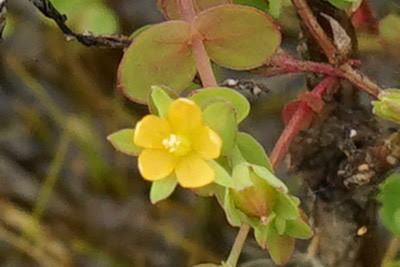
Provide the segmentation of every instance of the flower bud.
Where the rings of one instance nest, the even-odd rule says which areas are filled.
[[[240,210],[247,215],[251,217],[263,218],[268,217],[273,209],[277,196],[277,189],[272,186],[266,181],[259,176],[254,172],[254,171],[250,171],[250,178],[253,184],[253,185],[240,191],[238,191],[231,189],[231,194],[236,207]]]
[[[380,93],[378,97],[379,101],[376,101],[372,102],[373,106],[373,113],[382,118],[388,120],[398,123],[400,123],[400,90],[398,89],[387,89]]]

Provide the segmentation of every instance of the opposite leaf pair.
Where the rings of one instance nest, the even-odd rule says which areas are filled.
[[[281,34],[277,26],[269,16],[254,8],[237,5],[221,5],[199,12],[191,24],[179,19],[152,26],[139,34],[125,52],[118,71],[118,79],[119,87],[127,97],[136,102],[147,103],[152,85],[161,84],[172,88],[176,94],[189,87],[197,72],[192,43],[193,38],[200,38],[204,45],[210,59],[220,66],[237,70],[245,70],[255,68],[264,64],[275,51],[281,40]]]

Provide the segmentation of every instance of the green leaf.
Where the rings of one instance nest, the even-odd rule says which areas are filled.
[[[168,93],[163,90],[162,87],[158,86],[152,86],[152,89],[151,98],[157,110],[157,114],[161,117],[166,119],[168,111],[170,105],[173,101],[173,100],[168,94]]]
[[[223,207],[228,221],[232,226],[240,226],[242,223],[241,219],[240,214],[236,208],[230,195],[230,191],[231,190],[227,189],[225,191],[224,203]]]
[[[118,86],[127,97],[133,101],[141,103],[146,103],[150,94],[152,85],[164,85],[173,89],[175,93],[179,93],[190,85],[197,71],[190,43],[191,37],[189,25],[182,21],[171,21],[156,25],[141,33],[132,43],[125,52],[119,67],[118,74]]]
[[[266,249],[266,243],[267,237],[268,225],[264,225],[260,224],[259,226],[254,228],[254,234],[256,241],[258,244],[262,249]]]
[[[359,0],[328,0],[332,5],[339,9],[346,10],[352,7],[353,3],[357,2]]]
[[[286,220],[294,220],[298,218],[299,218],[300,214],[298,209],[295,203],[293,202],[288,194],[282,192],[278,192],[278,196],[275,203],[274,210],[278,217],[279,217]]]
[[[383,266],[384,267],[400,267],[400,261],[395,261],[388,263]]]
[[[95,4],[85,5],[85,11],[83,16],[81,15],[79,20],[78,29],[79,32],[89,31],[98,34],[107,34],[116,33],[119,28],[119,24],[118,19],[113,10],[108,7],[104,5]]]
[[[268,13],[274,18],[279,18],[281,12],[282,4],[282,0],[269,0],[269,4]]]
[[[242,95],[231,89],[227,88],[219,87],[214,88],[210,88],[199,90],[194,91],[192,96],[189,98],[205,109],[206,106],[216,102],[225,101],[230,103],[235,108],[236,114],[237,123],[239,123],[248,116],[250,109],[250,105],[246,98]]]
[[[277,216],[279,217],[276,217],[275,222],[274,220],[275,228],[276,228],[279,235],[283,235],[285,233],[286,227],[286,220],[281,217]]]
[[[239,70],[246,70],[258,67],[266,63],[269,58],[276,50],[280,44],[281,40],[281,34],[279,28],[268,15],[254,8],[245,6],[235,5],[223,5],[201,12],[193,22],[193,26],[201,33],[205,47],[211,60],[221,66],[232,69]]]
[[[136,146],[133,141],[134,133],[134,129],[123,129],[112,134],[107,137],[107,140],[111,142],[115,149],[125,154],[132,156],[138,156],[140,153],[142,149],[141,148]]]
[[[237,142],[239,149],[242,154],[242,155],[249,163],[262,166],[267,168],[270,172],[273,172],[273,168],[271,163],[265,151],[261,145],[250,135],[246,133],[240,132],[237,136]]]
[[[192,266],[194,267],[221,267],[221,265],[212,264],[208,263],[204,264],[200,264]]]
[[[378,200],[382,203],[379,212],[380,217],[385,227],[389,229],[395,236],[400,236],[400,204],[399,206],[400,200],[400,174],[394,174],[387,178],[384,183],[380,185],[380,192],[378,196]]]
[[[311,229],[307,223],[302,220],[303,219],[298,218],[297,220],[290,220],[286,221],[286,229],[285,231],[287,235],[292,237],[294,238],[303,239],[307,239],[311,238],[313,234]]]
[[[143,26],[135,30],[130,36],[131,39],[134,39],[140,35],[140,34],[154,26],[156,25],[154,24],[149,24],[144,26]]]
[[[175,175],[173,174],[172,174],[167,177],[157,181],[153,181],[150,192],[150,199],[152,204],[154,204],[169,197],[172,194],[176,187],[177,183],[177,179]]]
[[[278,194],[277,190],[264,180],[251,171],[250,174],[250,178],[253,185],[240,191],[236,190],[231,190],[231,195],[237,208],[241,211],[248,216],[260,219],[268,217],[273,213],[274,204]]]
[[[294,250],[294,246],[295,242],[294,238],[290,237],[286,235],[280,235],[275,227],[272,223],[268,225],[266,232],[266,238],[265,243],[268,251],[275,263],[282,265],[286,263],[290,258]]]
[[[158,2],[158,6],[160,10],[164,15],[167,19],[176,20],[182,19],[181,18],[179,8],[177,4],[177,0],[159,0]],[[206,9],[216,6],[224,4],[230,4],[232,0],[192,0],[195,11],[196,14]]]
[[[264,12],[268,10],[268,5],[266,0],[234,0],[234,4],[243,5],[253,7],[258,9]]]
[[[215,161],[213,160],[209,160],[211,161],[208,161],[209,166],[214,170],[215,174],[215,183],[220,185],[224,187],[233,188],[234,186],[233,179],[225,169]]]
[[[265,180],[270,184],[281,191],[285,193],[289,192],[288,191],[288,189],[286,185],[278,178],[271,172],[265,167],[256,165],[251,165],[251,167],[255,173]]]
[[[248,163],[244,162],[234,166],[233,170],[232,177],[234,183],[234,187],[236,191],[241,191],[252,186],[253,186],[253,182],[251,181],[249,167]]]
[[[208,126],[217,133],[222,140],[223,141],[221,151],[221,155],[226,155],[232,150],[236,143],[236,137],[238,129],[236,119],[235,111],[229,103],[225,102],[220,102],[211,104],[206,107],[203,112],[203,116],[204,124]]]
[[[382,38],[390,45],[399,47],[400,45],[400,16],[395,14],[389,14],[380,21],[379,26],[379,33]]]

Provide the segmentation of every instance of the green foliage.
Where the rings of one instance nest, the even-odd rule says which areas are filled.
[[[253,165],[251,165],[253,171],[258,175],[280,191],[287,193],[288,191],[288,189],[285,184],[270,171],[266,168],[261,166]]]
[[[255,229],[255,234],[256,240],[260,246],[268,250],[269,253],[274,261],[275,262],[282,265],[286,263],[290,258],[294,250],[294,246],[295,242],[294,238],[290,237],[286,235],[280,235],[274,223],[270,223],[267,225],[263,225]]]
[[[126,51],[120,64],[118,75],[119,87],[130,100],[142,103],[147,103],[150,87],[158,84],[172,87],[177,94],[190,86],[196,72],[196,67],[191,44],[193,36],[191,26],[199,33],[206,48],[209,57],[220,66],[238,70],[244,70],[254,68],[263,65],[275,51],[281,42],[281,34],[277,25],[265,14],[253,8],[237,5],[222,5],[207,9],[200,13],[190,25],[186,22],[177,20],[159,24],[146,29],[139,30],[132,44]],[[201,0],[202,7],[216,4],[211,1]]]
[[[379,213],[381,219],[386,228],[388,228],[395,236],[400,236],[400,207],[399,202],[400,204],[400,174],[394,174],[387,178],[385,182],[380,185],[380,192],[377,198],[382,204],[380,208]]]
[[[250,174],[249,166],[247,162],[241,162],[243,163],[236,164],[233,168],[232,174],[232,178],[234,182],[235,187],[234,187],[236,191],[241,191],[250,187],[253,186],[253,182],[251,181]]]
[[[69,19],[71,26],[76,30],[81,32],[88,31],[98,34],[109,34],[117,32],[119,29],[119,24],[118,19],[113,10],[108,7],[105,1],[101,0],[53,0],[52,2],[56,8],[62,12],[66,13]]]
[[[182,21],[171,21],[156,25],[143,32],[137,37],[126,51],[119,67],[118,76],[119,87],[128,98],[139,103],[146,103],[151,90],[151,86],[160,84],[173,88],[177,94],[190,85],[196,73],[196,67],[191,48],[188,44],[190,41],[190,26],[186,23]]]
[[[379,101],[374,101],[372,102],[373,106],[373,113],[382,118],[388,120],[398,123],[400,123],[400,90],[398,89],[389,89],[382,91],[378,96]]]
[[[207,10],[199,14],[194,23],[195,28],[200,32],[204,39],[204,44],[211,60],[221,66],[232,69],[239,70],[245,70],[255,68],[264,64],[275,51],[280,44],[281,40],[281,34],[277,26],[270,17],[254,8],[236,5],[222,6]]]
[[[206,107],[206,106],[216,102],[227,102],[232,105],[236,112],[237,123],[239,123],[248,116],[250,109],[250,105],[246,98],[242,95],[228,88],[217,87],[219,88],[208,88],[201,90],[194,91],[192,96],[189,98],[202,107]]]
[[[230,190],[226,189],[225,192],[223,204],[222,206],[225,212],[228,222],[233,226],[241,226],[242,224],[242,219],[240,215],[240,211],[236,208],[232,197],[231,198]]]
[[[237,141],[238,147],[242,155],[246,161],[252,164],[253,164],[265,167],[270,171],[273,171],[272,165],[265,151],[261,145],[250,135],[246,133],[240,132],[237,137]]]
[[[77,30],[81,32],[90,31],[97,34],[109,34],[117,32],[119,28],[118,18],[117,18],[112,9],[104,5],[93,5],[86,9],[84,16],[80,16],[81,18],[77,26]]]
[[[383,266],[384,267],[400,267],[400,261],[395,261],[388,263]]]
[[[242,189],[236,189],[239,187],[235,187],[235,190],[231,190],[231,195],[237,208],[247,215],[251,217],[261,218],[269,216],[271,212],[274,207],[277,196],[277,192],[275,188],[268,183],[253,172],[249,172],[247,168],[247,170],[251,184],[251,185],[246,187]],[[242,164],[236,165],[241,166]]]
[[[236,120],[235,111],[233,107],[227,102],[217,102],[209,105],[204,109],[203,116],[204,124],[208,126],[216,132],[223,141],[221,152],[224,155],[228,154],[232,150],[236,143],[236,137],[238,129]]]
[[[164,15],[166,19],[176,20],[181,19],[181,17],[179,9],[176,0],[159,0],[158,2],[158,6],[160,10]],[[209,8],[224,4],[232,4],[231,0],[194,0],[193,3],[194,8],[196,13],[198,13]]]
[[[389,14],[380,21],[379,28],[379,32],[382,39],[386,41],[389,45],[396,47],[400,47],[400,16],[396,14]]]
[[[135,39],[137,37],[142,33],[154,26],[153,24],[150,24],[143,26],[135,30],[130,36],[131,39]]]
[[[287,220],[294,220],[300,217],[299,209],[297,207],[295,202],[291,199],[289,195],[281,192],[279,192],[278,195],[274,209],[277,215],[278,216],[282,219]]]
[[[360,0],[327,0],[329,2],[334,6],[339,9],[345,10],[350,9],[353,5],[354,4]]]
[[[286,227],[285,231],[288,236],[299,239],[308,239],[312,237],[312,232],[308,224],[303,221],[303,220],[299,218],[295,220],[287,220],[286,223]]]
[[[250,6],[258,9],[264,12],[268,12],[272,17],[277,18],[280,16],[280,13],[282,5],[283,0],[234,0],[234,4],[245,5]]]
[[[156,113],[161,117],[166,119],[167,115],[169,107],[173,100],[163,88],[159,86],[152,86],[151,98],[151,102],[155,105]]]
[[[208,161],[209,166],[214,170],[215,174],[215,183],[227,188],[231,188],[234,186],[233,181],[230,175],[229,174],[220,164],[213,160],[209,160],[211,161]]]
[[[265,12],[268,10],[268,1],[266,0],[234,0],[234,4],[250,6],[251,7],[253,7]]]
[[[167,177],[157,181],[153,181],[150,192],[150,199],[152,204],[154,204],[169,197],[173,192],[175,189],[177,185],[177,180],[176,175],[172,174]]]
[[[112,134],[107,137],[107,140],[109,140],[116,150],[130,156],[137,156],[141,153],[141,148],[137,147],[134,143],[133,141],[134,133],[134,129],[124,129],[116,132]]]

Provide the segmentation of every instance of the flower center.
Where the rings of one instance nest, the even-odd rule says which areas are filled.
[[[163,139],[162,143],[167,151],[177,156],[183,156],[189,153],[191,149],[191,144],[189,140],[185,137],[180,135],[170,134],[168,138]]]

